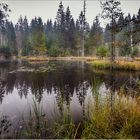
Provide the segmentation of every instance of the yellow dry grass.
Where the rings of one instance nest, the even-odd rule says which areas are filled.
[[[112,64],[108,58],[107,58],[103,60],[100,60],[96,57],[76,57],[72,56],[66,57],[55,57],[39,56],[33,56],[25,57],[27,56],[23,57],[23,56],[19,58],[23,60],[28,60],[34,62],[46,61],[53,60],[64,60],[68,61],[66,60],[75,61],[86,61],[91,64],[96,68],[101,69],[109,69],[113,64],[114,69],[123,70],[140,70],[140,58],[136,58],[132,61],[131,61],[124,59],[119,59],[117,60],[113,63]]]
[[[36,61],[41,61],[56,60],[66,60],[81,61],[89,61],[98,60],[98,58],[96,57],[76,57],[72,56],[68,57],[54,57],[40,56],[32,56],[26,57],[28,56],[23,56],[19,58],[23,60]]]
[[[117,60],[113,63],[112,63],[108,60],[94,60],[96,61],[92,61],[91,63],[95,68],[104,69],[109,69],[112,65],[114,69],[123,70],[140,70],[140,62],[138,61],[131,61],[121,60]]]

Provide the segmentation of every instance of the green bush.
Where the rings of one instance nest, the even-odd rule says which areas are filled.
[[[107,48],[103,46],[98,46],[100,47],[97,47],[96,51],[96,55],[103,59],[103,57],[106,57],[108,53],[108,48]]]
[[[52,46],[54,47],[50,47],[48,51],[48,55],[52,57],[56,57],[61,55],[62,50],[58,47],[56,46]]]
[[[61,56],[66,57],[66,56],[70,56],[70,54],[71,54],[69,50],[63,50],[62,54],[61,55]]]
[[[62,48],[55,46],[51,47],[50,47],[48,51],[48,55],[52,57],[56,57],[63,56],[61,57],[69,56],[70,55],[70,51],[68,50],[66,50]]]

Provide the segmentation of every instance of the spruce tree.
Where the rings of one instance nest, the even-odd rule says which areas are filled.
[[[16,53],[16,36],[13,24],[12,22],[6,21],[5,27],[6,31],[7,42],[7,46],[9,46],[12,54],[16,55],[17,51]]]
[[[72,31],[70,31],[70,29],[72,17],[69,7],[68,6],[66,11],[65,18],[65,32],[64,30],[65,34],[64,41],[65,42],[65,46],[67,49],[71,49],[71,43],[70,39],[72,35]]]
[[[102,13],[102,18],[107,19],[109,19],[111,23],[111,30],[112,36],[111,34],[112,39],[111,52],[111,60],[112,62],[115,61],[115,42],[116,26],[116,22],[117,22],[116,20],[122,15],[122,11],[120,7],[120,1],[116,0],[107,0],[104,2],[105,1],[101,1]]]
[[[9,17],[9,12],[11,12],[11,11],[8,6],[8,5],[4,3],[0,3],[0,27],[4,26],[5,20],[6,22],[8,15]]]
[[[65,18],[64,7],[62,3],[62,0],[59,5],[59,6],[56,17],[57,29],[58,36],[57,41],[58,46],[64,48],[65,46],[65,40],[64,42],[65,36]]]
[[[31,36],[30,41],[31,47],[33,51],[32,53],[35,55],[45,55],[47,53],[46,42],[46,35],[45,35],[43,22],[41,18],[41,17],[36,18],[36,16],[33,20],[32,18],[31,25]]]
[[[97,46],[102,44],[102,34],[103,32],[101,27],[100,24],[98,17],[96,15],[96,17],[91,28],[90,35],[90,36],[94,41],[94,42],[93,46]]]

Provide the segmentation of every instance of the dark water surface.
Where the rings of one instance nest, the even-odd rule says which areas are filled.
[[[122,86],[128,92],[125,94],[129,94],[132,96],[138,96],[139,92],[137,85],[139,82],[140,77],[140,73],[132,72],[125,72],[115,71],[113,74],[109,71],[97,70],[93,69],[90,65],[85,62],[71,61],[51,61],[43,63],[37,63],[21,62],[1,63],[0,66],[0,114],[3,116],[7,116],[11,121],[13,125],[18,122],[19,118],[23,116],[23,114],[26,115],[29,109],[32,105],[34,100],[42,105],[48,119],[52,120],[57,117],[56,112],[62,114],[64,110],[68,110],[73,117],[75,122],[79,122],[84,116],[89,102],[94,102],[95,98],[94,93],[93,95],[93,90],[97,90],[101,98],[99,99],[105,99],[106,95],[110,94],[110,91],[117,92]],[[137,92],[131,92],[132,90]]]

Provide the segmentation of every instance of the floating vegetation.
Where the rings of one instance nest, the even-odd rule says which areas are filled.
[[[9,74],[20,72],[26,72],[30,73],[33,72],[37,73],[40,72],[41,73],[48,72],[56,70],[57,69],[53,66],[45,66],[47,67],[43,66],[41,67],[35,68],[31,68],[21,67],[16,70],[8,72],[11,73]]]

